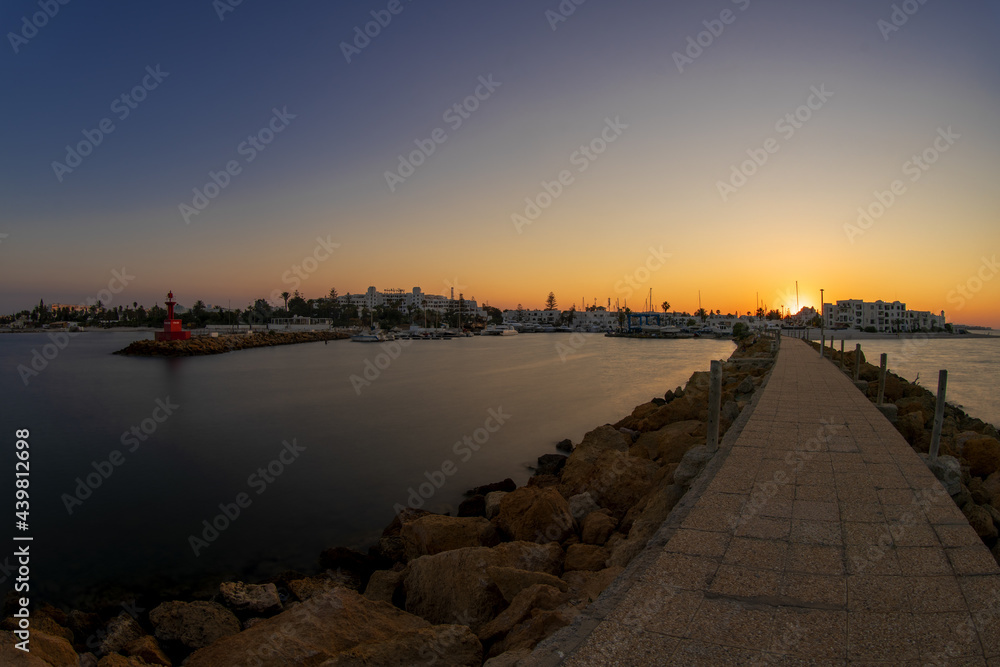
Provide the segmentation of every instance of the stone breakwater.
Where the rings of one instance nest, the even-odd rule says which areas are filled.
[[[1000,565],[1000,444],[997,428],[993,425],[970,416],[960,408],[946,403],[938,459],[933,462],[927,461],[935,415],[936,394],[887,370],[882,404],[895,407],[883,411],[914,450],[918,452],[939,479],[976,532]],[[858,386],[873,403],[877,401],[880,368],[867,362],[862,351]],[[855,352],[844,353],[844,365],[848,373],[853,373]],[[840,353],[834,350],[832,360],[840,363]],[[818,343],[812,346],[818,351]]]
[[[217,337],[199,336],[186,340],[168,341],[142,340],[136,341],[113,354],[132,356],[154,356],[169,357],[211,355],[246,349],[342,339],[347,338],[347,334],[336,332],[287,332],[267,331],[243,334],[221,335]]]
[[[681,386],[637,407],[619,422],[594,428],[577,445],[563,440],[556,448],[569,454],[543,454],[526,486],[519,488],[509,479],[470,490],[455,516],[403,508],[366,554],[337,546],[320,553],[317,573],[288,572],[260,583],[229,581],[187,599],[143,599],[143,607],[117,605],[89,613],[43,605],[32,613],[32,656],[47,664],[119,667],[155,664],[197,667],[232,665],[385,665],[507,666],[518,664],[540,641],[570,623],[614,581],[660,527],[713,454],[705,448],[710,373],[700,370]],[[743,341],[723,365],[720,433],[729,429],[764,381],[773,359],[770,339]],[[8,616],[0,630],[0,665],[12,660],[14,619]]]

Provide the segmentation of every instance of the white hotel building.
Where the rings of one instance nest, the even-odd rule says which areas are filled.
[[[824,304],[823,309],[824,326],[831,329],[840,328],[864,329],[872,326],[879,332],[915,331],[922,329],[944,328],[946,322],[944,310],[937,314],[926,311],[907,310],[906,304],[898,301],[886,302],[879,300],[874,302],[852,299]]]
[[[337,302],[341,305],[353,305],[359,309],[366,308],[370,310],[377,307],[396,306],[404,313],[408,313],[415,309],[419,310],[426,309],[445,313],[459,308],[459,300],[444,296],[424,293],[420,287],[415,287],[409,292],[396,288],[377,290],[374,286],[370,286],[364,294],[345,294],[337,297]],[[475,300],[463,298],[462,303],[463,313],[486,318],[488,313],[479,307]]]

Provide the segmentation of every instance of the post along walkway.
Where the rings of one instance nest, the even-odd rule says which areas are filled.
[[[839,369],[803,342],[786,338],[759,402],[718,473],[651,566],[563,664],[570,665],[711,665],[868,663],[1000,666],[1000,568],[938,481],[889,422]]]

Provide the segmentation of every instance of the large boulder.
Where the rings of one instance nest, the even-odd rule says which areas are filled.
[[[956,434],[954,438],[954,448],[957,455],[962,456],[964,455],[964,448],[966,443],[970,440],[978,439],[982,437],[981,433],[971,430],[966,430]]]
[[[561,542],[575,532],[575,522],[570,512],[568,503],[556,488],[523,487],[506,495],[501,500],[497,523],[500,530],[513,539],[536,542]]]
[[[241,628],[239,621],[232,612],[215,602],[199,601],[190,602],[174,601],[160,604],[150,612],[149,619],[155,629],[155,636],[162,642],[174,642],[191,649],[197,649],[209,646],[221,638],[239,633]]]
[[[562,480],[559,490],[565,499],[588,491],[598,506],[610,509],[617,516],[623,516],[634,503],[649,492],[655,481],[659,466],[651,461],[631,456],[624,451],[614,450],[604,450],[591,460],[584,456],[578,458],[576,451],[569,459],[563,471]]]
[[[559,454],[545,454],[538,457],[535,475],[558,475],[561,471],[565,463],[567,456]]]
[[[928,437],[925,431],[923,417],[921,411],[914,411],[897,416],[896,428],[911,446],[920,447]]]
[[[104,654],[116,653],[121,651],[129,644],[145,634],[138,622],[129,614],[122,612],[108,622],[99,645],[100,652]]]
[[[155,637],[149,635],[145,635],[130,643],[125,649],[125,653],[130,657],[138,658],[150,665],[162,665],[166,667],[171,667],[172,663],[166,655],[161,649]]]
[[[981,437],[969,440],[964,444],[963,457],[970,465],[970,475],[986,478],[993,473],[1000,471],[1000,441],[990,437]]]
[[[629,438],[612,426],[607,424],[587,432],[581,442],[574,450],[567,463],[574,460],[583,460],[589,462],[594,462],[604,452],[609,450],[613,451],[626,452],[632,443]]]
[[[457,512],[457,516],[462,517],[480,517],[485,516],[486,512],[485,501],[485,496],[477,494],[463,500],[459,505]]]
[[[564,567],[566,571],[580,570],[593,571],[599,571],[606,568],[608,556],[608,551],[603,547],[595,545],[585,544],[574,544],[567,547]]]
[[[455,517],[431,514],[421,517],[402,526],[400,536],[403,541],[406,556],[408,560],[441,552],[468,547],[493,546],[499,541],[496,531],[490,521],[482,517]]]
[[[959,461],[955,458],[951,456],[939,456],[934,460],[930,460],[928,455],[922,454],[920,456],[935,475],[945,488],[949,495],[954,496],[958,494],[961,490],[961,467]]]
[[[686,420],[667,425],[655,431],[648,431],[642,434],[636,442],[636,447],[645,448],[649,453],[649,458],[659,460],[661,464],[666,463],[679,463],[685,452],[693,447],[705,442],[705,423],[695,420]]]
[[[31,630],[29,644],[30,652],[21,651],[15,645],[23,640],[11,632],[0,630],[0,665],[5,665],[31,667],[42,667],[57,666],[76,667],[79,663],[79,657],[65,637],[52,635],[38,630]]]
[[[389,567],[392,563],[406,561],[405,546],[400,536],[403,525],[424,516],[433,514],[425,510],[405,507],[396,514],[393,519],[383,531],[381,538],[369,550],[369,554],[384,567]]]
[[[898,399],[895,403],[898,408],[898,413],[899,417],[910,414],[916,413],[920,415],[920,427],[929,426],[933,423],[935,411],[935,398],[930,393]]]
[[[493,491],[485,495],[485,507],[484,516],[488,519],[493,519],[499,512],[501,499],[509,492],[501,491]]]
[[[435,638],[440,638],[440,631],[420,633],[432,627],[427,621],[382,602],[372,601],[345,587],[336,587],[276,616],[261,621],[241,633],[226,637],[192,654],[185,663],[187,667],[214,667],[249,664],[265,667],[275,667],[287,665],[316,665],[345,653],[344,662],[334,664],[397,664],[401,663],[359,662],[364,655],[350,654],[351,650],[407,638],[430,657],[434,655]],[[406,646],[406,654],[412,657],[414,645]],[[396,650],[403,650],[402,644],[394,644]],[[468,640],[459,640],[458,645],[466,645]],[[473,664],[469,663],[443,663],[448,664]]]
[[[606,509],[589,513],[584,519],[581,526],[581,541],[586,544],[603,545],[607,540],[616,527],[617,523]]]
[[[406,667],[424,665],[432,665],[446,667],[478,667],[482,664],[483,654],[482,645],[475,635],[465,625],[438,625],[432,627],[402,632],[395,636],[379,642],[361,644],[322,663],[322,667]]]
[[[685,453],[673,474],[674,483],[683,486],[687,486],[698,475],[708,462],[714,458],[716,452],[709,450],[706,445],[700,445],[689,450]]]
[[[511,630],[531,616],[537,610],[550,610],[556,608],[568,599],[568,595],[558,588],[542,584],[535,584],[519,592],[503,612],[480,629],[477,634],[480,640],[487,643],[492,643],[506,635]]]
[[[562,627],[569,625],[578,614],[577,610],[565,607],[549,610],[536,610],[521,623],[509,631],[505,637],[493,645],[489,651],[489,656],[499,656],[509,651],[518,654],[525,650],[530,649]]]
[[[318,595],[321,595],[338,586],[343,586],[357,590],[354,586],[347,583],[342,579],[334,579],[327,575],[321,575],[316,577],[305,577],[288,581],[288,587],[292,594],[300,601],[306,601]]]
[[[970,525],[984,542],[992,543],[998,536],[998,530],[990,513],[972,502],[968,502],[962,507],[962,511],[968,519]]]
[[[639,515],[633,519],[628,535],[629,539],[639,540],[645,543],[651,538],[666,520],[673,509],[683,496],[686,489],[678,484],[669,484],[650,493]]]
[[[989,502],[994,508],[1000,509],[1000,472],[994,472],[987,477],[983,483],[983,490],[990,499]]]
[[[489,567],[507,567],[558,575],[562,570],[563,550],[555,543],[542,545],[521,541],[501,544],[493,548],[471,547],[421,557],[410,562],[404,584],[406,595],[406,610],[435,623],[459,623],[467,625],[475,631],[495,616],[504,603],[503,595],[487,573]]]
[[[623,572],[624,568],[619,566],[612,566],[599,571],[590,571],[578,570],[565,572],[561,578],[569,587],[570,596],[578,607],[582,608],[596,600],[604,590]]]
[[[226,604],[235,610],[257,614],[269,613],[280,609],[281,603],[275,583],[270,583],[262,585],[249,584],[242,582],[225,582],[220,585],[220,593]]]
[[[543,584],[556,587],[563,591],[567,591],[567,585],[559,578],[551,574],[506,567],[491,566],[487,568],[487,574],[499,590],[504,599],[510,602],[524,589],[537,584]]]
[[[600,507],[588,491],[568,497],[568,503],[571,515],[579,522],[589,513],[600,509]]]
[[[364,593],[365,597],[372,600],[385,602],[397,606],[404,606],[396,602],[402,602],[402,585],[406,574],[405,570],[380,570],[373,573]]]

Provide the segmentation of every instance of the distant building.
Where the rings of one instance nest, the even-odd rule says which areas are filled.
[[[425,309],[445,313],[459,309],[460,299],[437,295],[424,293],[420,287],[414,287],[410,292],[397,288],[390,288],[378,291],[374,286],[370,286],[364,294],[346,294],[338,296],[336,300],[338,304],[355,306],[359,309],[364,308],[371,310],[377,307],[395,307],[407,314],[417,310]],[[463,313],[486,318],[487,314],[485,310],[479,307],[475,300],[461,297],[461,305]]]
[[[78,304],[62,304],[54,303],[49,306],[52,313],[57,313],[63,309],[68,309],[70,313],[81,312],[85,312],[89,309],[86,305]]]
[[[867,302],[856,298],[824,304],[823,309],[824,327],[832,329],[843,328],[864,329],[872,326],[879,332],[907,332],[922,329],[944,328],[946,322],[944,310],[935,315],[929,311],[915,311],[906,309],[906,304],[898,301],[888,302],[883,301]]]

